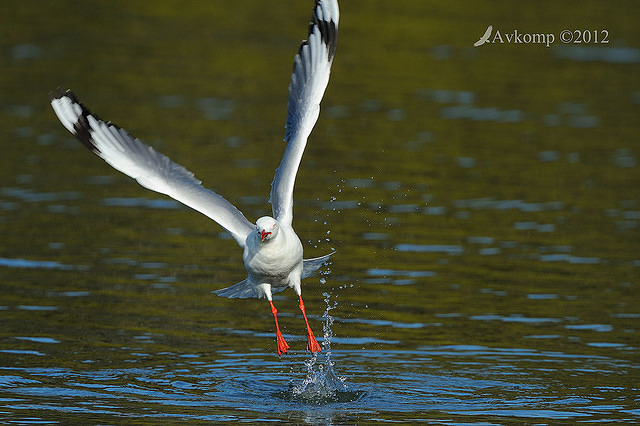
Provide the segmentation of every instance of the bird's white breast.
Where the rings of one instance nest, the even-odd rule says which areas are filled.
[[[245,267],[253,280],[274,283],[287,278],[295,268],[302,268],[303,251],[301,242],[295,233],[292,228],[284,226],[279,231],[275,238],[265,243],[260,242],[260,239],[253,233],[249,235],[243,256]]]

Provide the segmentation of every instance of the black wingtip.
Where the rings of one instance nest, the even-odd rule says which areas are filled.
[[[54,91],[49,92],[49,97],[51,101],[65,97],[69,97],[73,102],[78,103],[79,103],[76,96],[75,95],[69,88],[65,90],[62,86],[58,86]]]
[[[313,34],[315,26],[319,29],[322,43],[327,46],[328,57],[328,61],[332,62],[336,52],[338,35],[338,27],[336,22],[332,19],[326,21],[326,18],[320,19],[319,14],[319,10],[322,9],[322,0],[315,0],[315,5],[312,16],[311,22],[309,23],[308,38]],[[304,47],[304,46],[308,45],[308,39],[302,42],[299,49],[299,55]]]
[[[337,46],[338,32],[338,27],[336,22],[332,19],[327,20],[326,17],[320,20],[319,11],[322,7],[322,0],[316,0],[314,11],[312,17],[312,22],[310,23],[309,34],[313,33],[313,26],[318,26],[320,33],[322,42],[327,46],[328,54],[328,60],[332,61],[335,55]]]
[[[73,92],[69,89],[64,89],[60,86],[50,92],[49,95],[51,101],[58,100],[67,97],[74,104],[81,106],[82,113],[77,117],[77,121],[73,125],[73,132],[76,137],[83,145],[96,154],[100,154],[100,151],[94,142],[91,133],[92,129],[88,121],[88,116],[92,115],[95,119],[100,121],[99,117],[91,112],[88,108],[81,103]]]
[[[53,101],[57,99],[61,99],[63,90],[62,87],[58,86],[59,87],[54,90],[49,92],[49,97],[50,101]]]
[[[75,134],[78,140],[80,140],[84,146],[93,152],[97,154],[101,152],[95,143],[91,135],[91,128],[87,120],[88,112],[83,109],[83,115],[79,116],[77,122],[73,125]]]

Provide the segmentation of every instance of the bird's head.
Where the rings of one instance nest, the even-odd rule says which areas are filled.
[[[279,228],[277,221],[274,218],[267,216],[258,219],[256,223],[256,227],[255,229],[259,239],[263,243],[275,238],[278,232]]]

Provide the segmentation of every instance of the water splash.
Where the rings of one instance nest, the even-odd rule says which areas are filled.
[[[299,384],[290,383],[290,387],[284,396],[292,401],[315,405],[322,405],[334,402],[349,402],[357,400],[363,395],[363,391],[350,391],[345,382],[346,378],[338,376],[334,370],[335,363],[331,360],[331,341],[333,336],[331,327],[334,321],[329,312],[337,306],[337,302],[331,303],[331,294],[323,293],[327,307],[322,317],[324,337],[322,344],[323,349],[322,354],[314,353],[305,363],[307,370],[306,378]]]

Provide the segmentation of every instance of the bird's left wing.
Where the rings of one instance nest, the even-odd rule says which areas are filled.
[[[279,222],[290,225],[293,218],[293,192],[296,174],[309,136],[319,116],[320,103],[328,83],[331,65],[336,51],[338,32],[339,12],[337,0],[316,0],[307,40],[301,44],[299,52],[295,57],[289,88],[288,111],[285,136],[286,150],[272,182],[270,201],[272,205],[273,215]]]
[[[239,245],[244,248],[247,235],[254,229],[254,225],[249,222],[239,210],[221,196],[201,186],[201,182],[188,170],[131,135],[125,130],[110,122],[105,122],[86,108],[70,90],[59,90],[50,94],[52,107],[63,125],[88,148],[116,169],[135,179],[144,187],[169,196],[213,219],[232,235]]]

